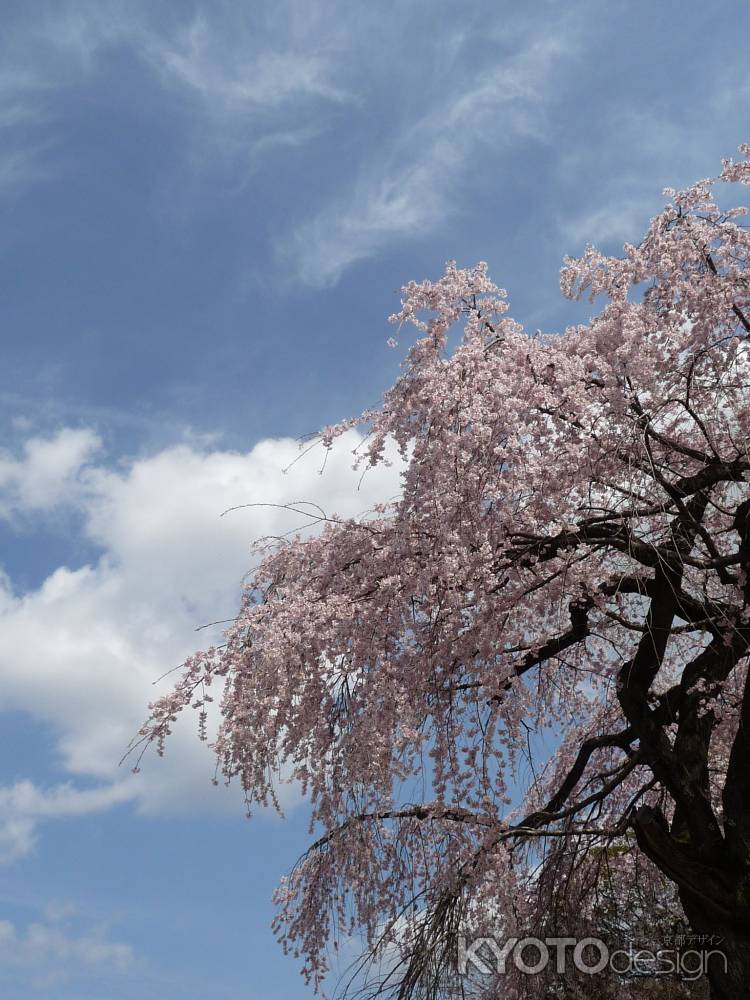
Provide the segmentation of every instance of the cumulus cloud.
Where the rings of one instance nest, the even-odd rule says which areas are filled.
[[[31,437],[24,442],[20,458],[7,451],[0,451],[0,516],[10,517],[15,513],[49,511],[63,503],[68,507],[78,501],[82,487],[81,477],[87,464],[102,444],[99,438],[91,429],[76,429],[64,428],[51,438]]]
[[[399,492],[398,467],[369,470],[358,489],[361,472],[352,470],[352,450],[362,441],[358,433],[348,432],[331,454],[321,475],[322,452],[314,450],[301,458],[296,441],[264,440],[245,454],[182,444],[116,468],[93,458],[98,441],[93,435],[64,431],[45,441],[38,439],[17,459],[6,459],[14,470],[38,465],[57,474],[29,478],[34,487],[22,491],[17,484],[26,481],[20,473],[0,481],[0,503],[23,504],[42,512],[51,506],[42,502],[41,483],[46,481],[57,506],[75,504],[83,535],[102,552],[96,563],[55,567],[35,590],[18,594],[7,577],[0,577],[0,709],[20,711],[52,728],[61,765],[73,779],[97,783],[94,789],[66,785],[44,790],[24,781],[0,791],[0,854],[8,861],[33,848],[39,822],[105,808],[132,798],[138,809],[150,812],[238,808],[239,792],[212,788],[213,757],[206,747],[195,740],[193,719],[181,720],[166,758],[150,757],[137,777],[117,763],[147,712],[147,703],[165,690],[170,678],[155,686],[153,682],[201,644],[208,644],[221,628],[196,636],[195,627],[235,615],[242,581],[251,564],[250,543],[259,536],[284,533],[308,520],[281,507],[305,499],[342,516],[356,515]],[[246,507],[221,518],[228,506],[270,504]]]

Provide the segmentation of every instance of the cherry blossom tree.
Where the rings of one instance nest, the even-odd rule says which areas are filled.
[[[395,324],[417,329],[399,377],[379,407],[324,432],[324,448],[351,426],[366,428],[363,465],[384,462],[387,442],[395,441],[405,462],[400,497],[356,520],[320,514],[320,533],[280,542],[265,552],[223,645],[192,656],[173,692],[157,701],[138,739],[161,749],[180,710],[194,706],[227,779],[239,779],[251,806],[275,804],[280,774],[296,782],[311,802],[313,843],[278,891],[277,932],[315,986],[323,988],[332,951],[362,932],[370,954],[391,955],[380,988],[394,996],[568,996],[603,996],[594,976],[515,976],[469,982],[458,973],[454,946],[462,934],[489,927],[506,937],[598,935],[623,903],[626,922],[654,925],[655,906],[681,908],[692,932],[719,938],[726,960],[708,966],[713,1000],[750,996],[750,236],[740,222],[745,210],[718,207],[718,193],[750,181],[750,146],[742,146],[740,161],[725,160],[720,176],[674,192],[638,245],[625,245],[622,257],[606,257],[592,247],[563,265],[560,286],[569,298],[590,297],[599,310],[591,321],[556,335],[527,334],[508,314],[507,292],[493,284],[483,263],[465,270],[450,262],[439,281],[407,284]],[[222,712],[216,733],[206,732],[207,702],[218,687]],[[629,984],[613,977],[610,996],[636,996]]]

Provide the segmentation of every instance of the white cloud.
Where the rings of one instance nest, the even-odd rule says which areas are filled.
[[[79,496],[82,485],[80,478],[85,467],[101,445],[99,437],[89,429],[75,429],[65,428],[50,438],[31,437],[24,442],[22,457],[17,458],[6,451],[0,451],[0,516],[51,510],[62,502],[69,506]]]
[[[314,2],[300,5],[291,0],[283,0],[261,15],[230,5],[217,5],[209,12],[189,12],[177,21],[161,22],[147,3],[85,1],[49,15],[34,33],[61,56],[69,55],[84,69],[90,70],[109,45],[127,46],[162,75],[166,83],[178,86],[224,109],[276,109],[285,102],[310,98],[337,101],[350,99],[346,90],[334,82],[330,40],[335,37],[330,22],[321,24]]]
[[[282,47],[259,50],[250,37],[245,37],[245,45],[241,46],[225,32],[219,32],[204,16],[196,16],[175,42],[151,34],[144,39],[144,49],[163,73],[173,81],[195,91],[208,101],[220,101],[229,109],[276,108],[288,101],[301,98],[320,98],[336,101],[349,99],[347,93],[331,81],[329,61],[318,51]]]
[[[42,922],[35,922],[22,929],[9,920],[0,919],[0,954],[4,975],[19,969],[31,970],[34,976],[34,985],[38,987],[58,981],[82,969],[104,967],[108,973],[124,973],[132,967],[135,960],[133,949],[129,944],[113,941],[107,937],[107,928],[101,924],[80,932],[72,930],[54,916]]]
[[[43,105],[47,83],[24,66],[15,66],[9,53],[4,66],[0,71],[0,196],[12,195],[36,182],[47,179],[51,174],[45,162],[48,140],[41,137],[37,129],[47,123],[48,118]]]
[[[194,719],[181,720],[165,760],[150,755],[138,777],[117,766],[122,753],[147,713],[147,703],[168,687],[169,677],[155,688],[152,683],[199,645],[209,644],[211,633],[195,634],[196,625],[232,617],[237,608],[241,581],[250,566],[249,544],[260,535],[284,533],[305,520],[275,507],[251,507],[220,517],[229,506],[251,503],[282,504],[306,499],[342,516],[355,515],[399,491],[397,468],[368,471],[358,492],[359,472],[353,471],[351,449],[362,440],[356,432],[348,433],[329,457],[321,476],[321,450],[301,456],[295,441],[266,439],[244,454],[183,444],[115,469],[103,462],[82,464],[97,441],[64,431],[45,443],[36,438],[18,464],[26,468],[32,456],[44,455],[43,468],[58,470],[48,481],[58,506],[70,501],[78,511],[84,535],[101,549],[101,559],[90,565],[54,568],[38,588],[22,595],[14,593],[9,579],[0,577],[0,710],[20,711],[53,729],[60,764],[70,776],[98,782],[92,791],[65,785],[42,792],[25,781],[0,791],[0,815],[5,808],[7,823],[0,827],[0,851],[9,859],[33,847],[36,825],[43,820],[102,809],[131,797],[141,810],[239,809],[239,791],[212,788],[213,756],[195,737]],[[38,511],[45,506],[39,480],[25,492],[17,486],[20,474],[5,481],[13,505],[23,497]]]
[[[709,111],[681,118],[660,107],[635,109],[626,102],[609,107],[601,141],[592,147],[567,148],[557,159],[555,166],[556,178],[563,192],[570,191],[570,197],[561,192],[554,216],[566,253],[579,254],[587,242],[619,254],[624,242],[636,242],[642,238],[651,218],[662,209],[666,200],[660,192],[667,185],[679,187],[717,169],[719,163],[706,153],[722,147],[718,134],[725,125],[717,109],[715,92],[710,89],[703,95]],[[586,199],[579,197],[582,186],[586,193]]]
[[[138,794],[132,778],[114,784],[88,789],[77,789],[70,784],[60,785],[46,790],[38,788],[31,781],[20,781],[11,786],[0,787],[0,864],[9,864],[31,853],[36,845],[36,830],[40,821],[83,815],[104,810],[133,798]]]
[[[439,104],[416,122],[410,121],[379,158],[366,160],[350,191],[328,204],[277,244],[279,258],[292,264],[301,280],[315,287],[333,286],[351,264],[377,254],[392,242],[423,236],[454,215],[463,202],[457,190],[485,146],[496,159],[505,146],[517,155],[519,139],[533,138],[544,142],[547,100],[553,71],[573,50],[572,38],[559,31],[548,35],[529,42],[514,55],[508,56],[492,71],[483,66],[474,82],[457,95]]]
[[[573,254],[581,252],[586,242],[601,246],[614,246],[618,253],[623,243],[637,241],[645,230],[650,218],[660,207],[651,199],[618,197],[614,192],[605,196],[605,203],[589,212],[567,219],[560,219],[558,224],[561,233],[569,245],[569,252]]]
[[[117,0],[82,0],[72,5],[39,7],[30,17],[11,18],[0,44],[0,129],[3,141],[0,156],[0,195],[13,195],[36,181],[55,178],[62,166],[55,154],[58,136],[55,126],[56,103],[66,87],[94,82],[113,49],[126,50],[137,58],[146,72],[146,84],[187,103],[191,113],[185,120],[194,163],[211,164],[225,153],[248,155],[252,163],[278,143],[262,141],[268,136],[293,136],[290,144],[299,145],[318,135],[324,126],[317,109],[352,100],[348,89],[336,79],[343,66],[337,46],[338,35],[312,2],[300,5],[293,0],[284,0],[262,16],[236,5],[215,6],[207,13],[197,13],[177,7],[175,15],[161,15],[148,3]]]

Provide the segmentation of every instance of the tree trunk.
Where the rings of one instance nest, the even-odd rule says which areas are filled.
[[[640,848],[661,871],[677,885],[685,914],[691,929],[699,940],[692,948],[705,953],[711,952],[707,970],[712,1000],[750,1000],[750,908],[747,904],[747,882],[739,865],[724,864],[720,868],[696,859],[694,851],[671,836],[666,820],[660,810],[645,806],[638,810],[635,822],[636,837]]]
[[[697,943],[692,947],[708,955],[707,968],[711,1000],[743,1000],[750,997],[750,931],[734,922],[718,923],[710,917],[700,903],[685,896],[683,905],[691,930],[706,943]]]

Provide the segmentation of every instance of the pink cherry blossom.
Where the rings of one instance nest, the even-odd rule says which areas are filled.
[[[275,805],[280,774],[298,783],[312,805],[312,845],[278,890],[277,933],[317,988],[324,985],[332,946],[360,930],[374,953],[390,947],[397,958],[389,996],[432,996],[455,980],[455,934],[491,927],[507,936],[597,935],[623,924],[655,936],[681,911],[693,932],[721,935],[729,968],[709,971],[714,1000],[750,995],[750,457],[750,236],[738,210],[723,210],[713,201],[715,184],[750,183],[750,147],[742,146],[740,162],[724,161],[721,177],[673,192],[639,243],[610,258],[589,246],[580,259],[565,259],[560,283],[567,297],[588,296],[600,309],[590,322],[554,335],[529,335],[509,316],[506,292],[491,281],[485,263],[464,270],[451,261],[440,280],[406,284],[395,325],[416,330],[400,376],[377,408],[324,431],[323,447],[356,424],[369,432],[364,465],[383,462],[387,441],[395,440],[406,462],[400,497],[364,518],[327,520],[318,536],[282,541],[262,559],[223,646],[192,656],[174,690],[154,704],[139,739],[161,749],[179,712],[193,705],[225,777],[240,781],[250,805]],[[474,984],[475,996],[562,996],[552,972]],[[222,693],[219,730],[206,734],[205,704],[215,681]],[[569,980],[565,996],[590,996],[591,983]],[[610,996],[638,995],[614,976]]]

